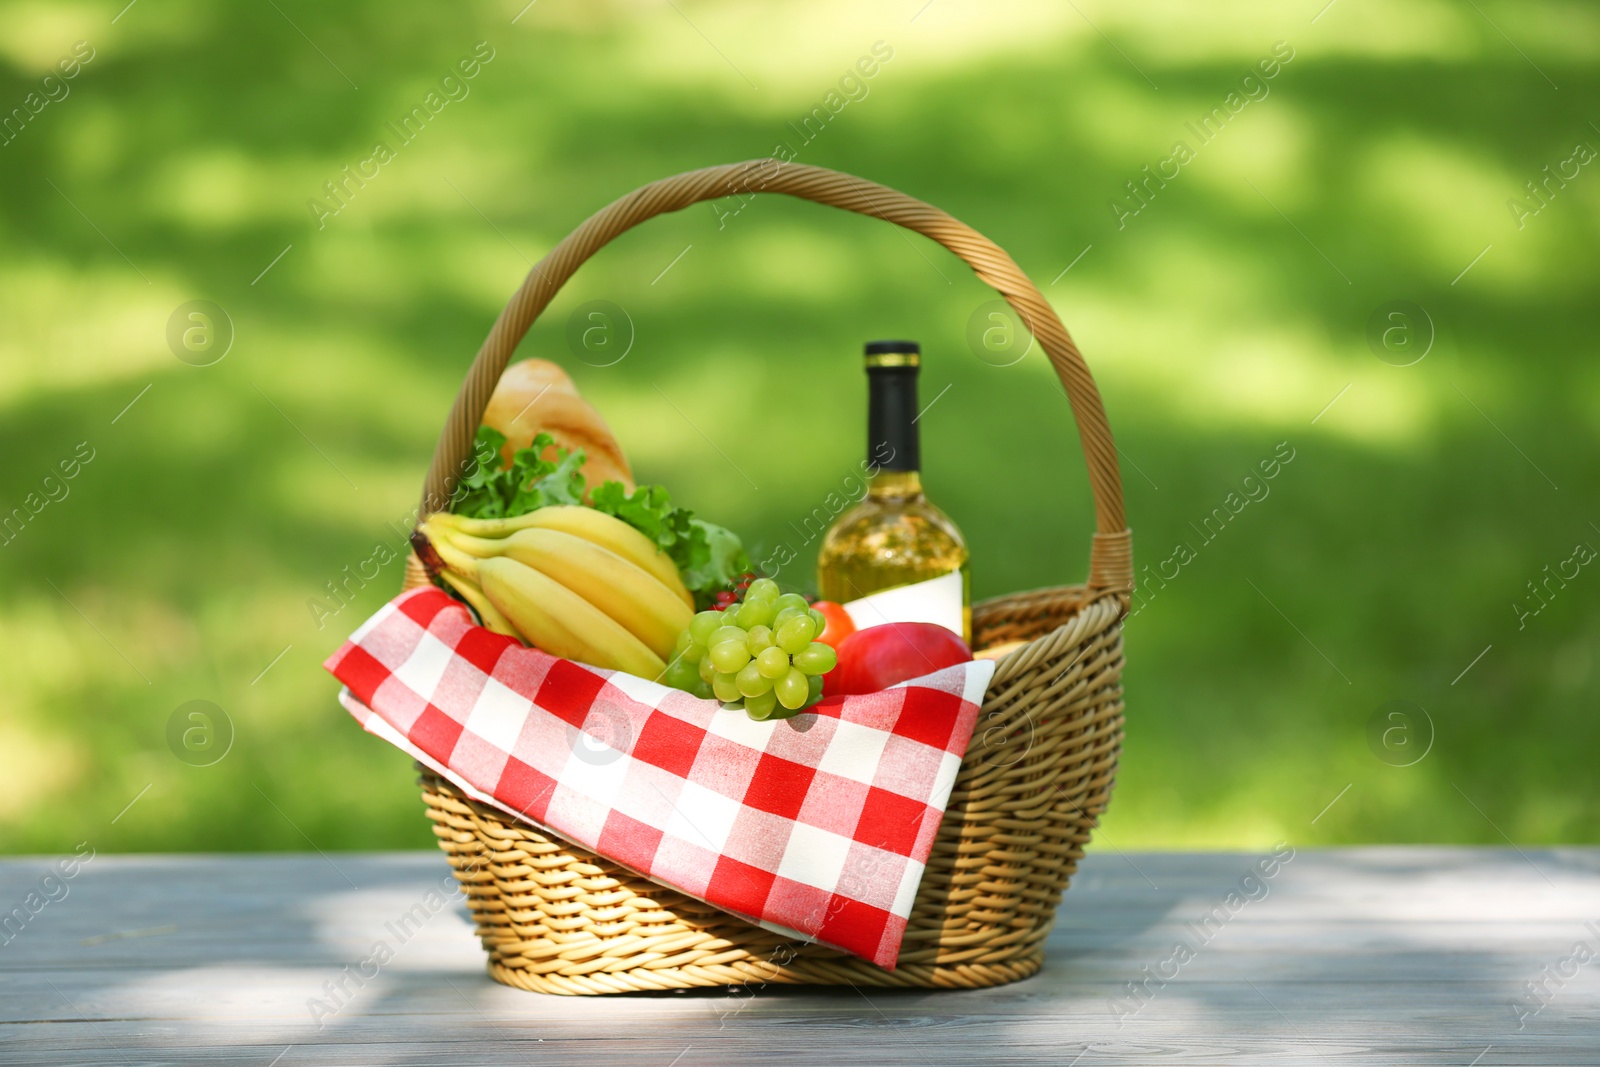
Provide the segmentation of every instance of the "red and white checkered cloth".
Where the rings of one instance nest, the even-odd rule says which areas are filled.
[[[789,720],[754,722],[743,712],[632,676],[560,659],[473,624],[465,607],[435,588],[404,592],[363,625],[325,665],[346,687],[340,698],[366,730],[395,744],[487,803],[539,825],[663,884],[775,931],[840,948],[892,970],[923,871],[994,667],[993,661],[970,661],[871,695],[832,698]]]

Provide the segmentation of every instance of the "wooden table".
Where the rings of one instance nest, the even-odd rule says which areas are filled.
[[[1600,957],[1600,906],[1600,849],[1518,850],[1411,847],[1301,851],[1265,880],[1251,874],[1261,857],[1248,854],[1099,852],[1088,859],[1062,907],[1044,973],[1014,986],[965,993],[773,988],[739,996],[726,990],[558,999],[492,984],[458,897],[429,912],[428,892],[447,882],[443,859],[434,853],[148,857],[97,855],[67,881],[41,883],[48,859],[0,860],[0,909],[25,908],[0,940],[0,1063],[217,1064],[580,1064],[586,1067],[830,1064],[1456,1064],[1600,1064]],[[420,903],[427,921],[395,925]]]

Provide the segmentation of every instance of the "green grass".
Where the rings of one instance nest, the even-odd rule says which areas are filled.
[[[366,560],[412,507],[446,406],[495,313],[534,260],[594,209],[657,176],[799,146],[799,159],[874,178],[940,205],[1004,245],[1050,296],[1096,370],[1120,445],[1138,561],[1155,565],[1185,541],[1196,554],[1128,625],[1128,739],[1106,836],[1116,846],[1423,841],[1595,842],[1600,571],[1587,566],[1520,630],[1513,603],[1581,542],[1600,547],[1595,447],[1600,428],[1593,308],[1600,173],[1589,163],[1520,228],[1505,202],[1583,143],[1600,148],[1596,12],[1572,5],[1337,4],[1311,23],[1319,5],[964,6],[918,5],[544,4],[475,4],[436,11],[283,2],[275,6],[134,5],[0,4],[0,106],[18,105],[79,38],[97,55],[0,155],[0,509],[19,507],[83,441],[95,456],[0,553],[0,849],[273,849],[414,847],[429,841],[406,758],[356,729],[319,662],[400,583],[394,563],[321,629],[306,604],[346,567]],[[862,448],[861,341],[908,334],[925,346],[923,433],[927,484],[971,538],[977,596],[1082,579],[1093,515],[1068,408],[1038,353],[997,369],[966,350],[967,320],[992,295],[942,249],[876,221],[765,197],[724,223],[705,205],[630,232],[583,269],[531,332],[521,352],[562,359],[618,430],[638,472],[760,547],[773,545],[849,472]],[[482,40],[496,58],[323,229],[306,206]],[[1295,58],[1122,229],[1109,202],[1224,97],[1282,39]],[[604,370],[569,359],[566,317],[591,298],[622,304],[638,330],[629,358]],[[1364,340],[1374,309],[1396,298],[1421,303],[1438,331],[1427,358],[1404,368],[1380,362]],[[167,318],[193,298],[221,303],[238,332],[226,359],[194,368],[167,350]],[[221,705],[236,731],[228,756],[208,768],[180,763],[165,741],[169,716],[192,698]],[[1436,733],[1416,766],[1390,767],[1367,747],[1368,718],[1390,699],[1423,705]],[[868,88],[807,145],[791,129],[879,39],[895,50]],[[1283,441],[1295,459],[1209,544],[1194,529]],[[788,578],[809,583],[809,551]]]

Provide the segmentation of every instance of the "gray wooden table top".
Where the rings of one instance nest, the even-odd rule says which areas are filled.
[[[0,860],[0,994],[0,1064],[231,1064],[582,1064],[586,1067],[751,1064],[1458,1064],[1600,1064],[1600,849],[1518,850],[1410,847],[1301,851],[1264,879],[1256,854],[1097,852],[1085,864],[1062,906],[1044,973],[1016,985],[966,993],[782,988],[561,999],[493,984],[458,898],[447,902],[415,931],[393,925],[448,877],[437,853],[151,857],[97,855],[62,882],[47,858]]]

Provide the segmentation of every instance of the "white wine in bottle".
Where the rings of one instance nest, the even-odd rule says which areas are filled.
[[[957,630],[971,644],[969,552],[961,532],[946,514],[927,499],[921,484],[917,392],[921,347],[911,341],[877,341],[866,344],[865,364],[869,382],[868,463],[876,467],[863,500],[839,516],[825,534],[819,553],[819,592],[824,599],[845,603],[883,591],[948,576],[950,580],[921,587],[923,603],[899,603],[883,621],[940,621]]]

